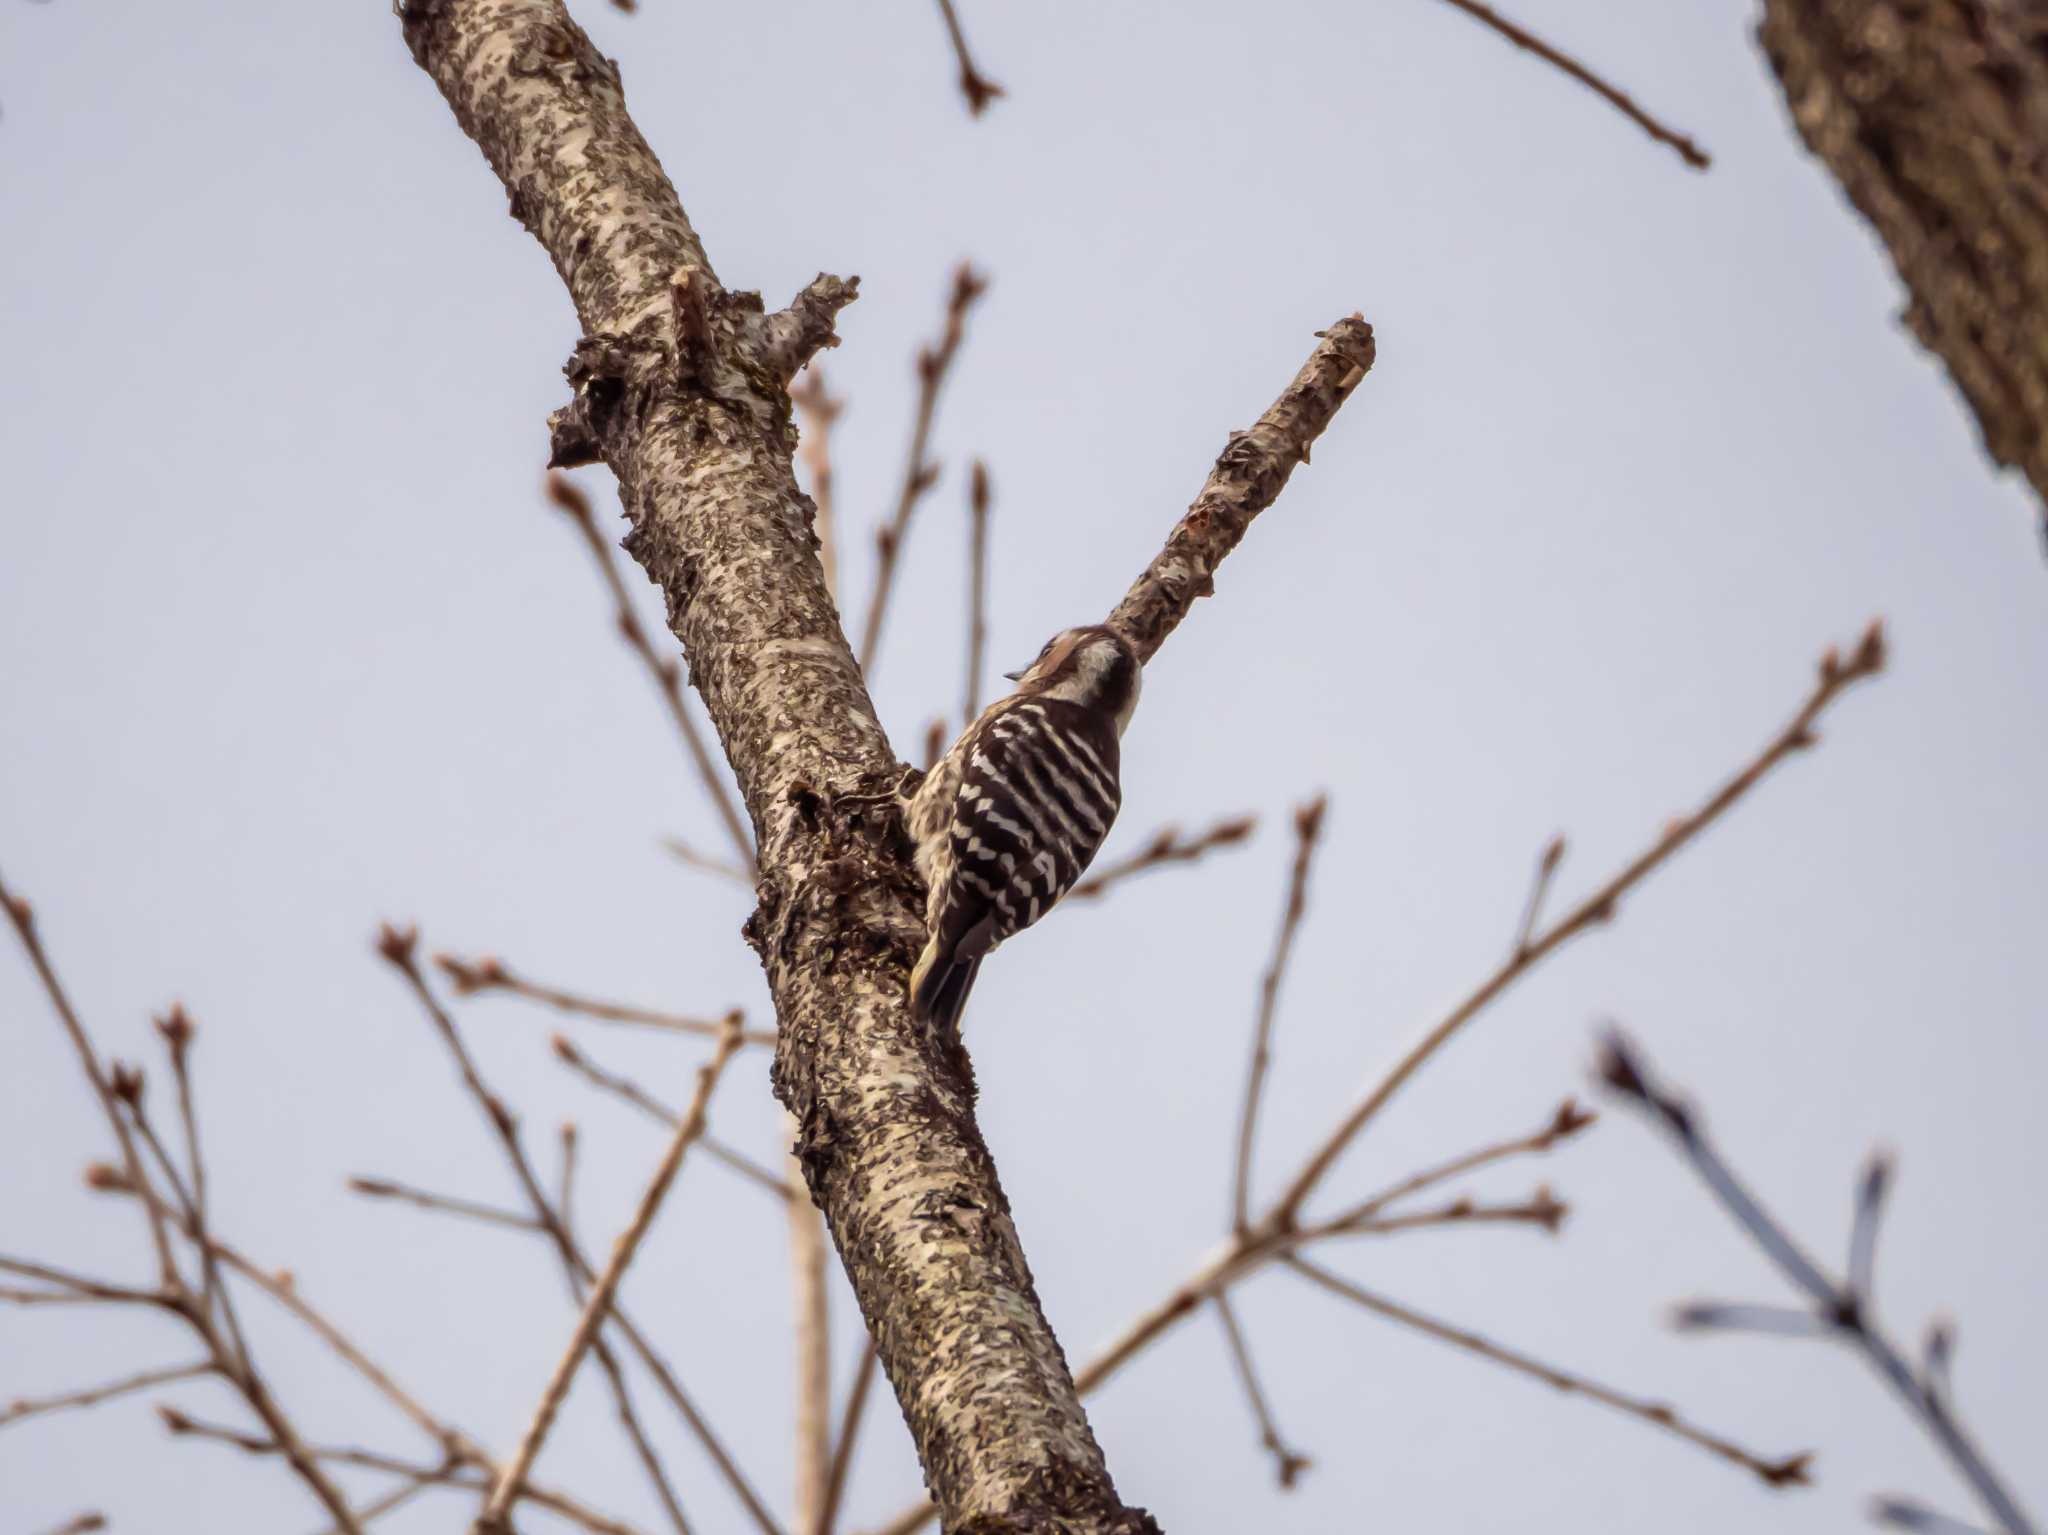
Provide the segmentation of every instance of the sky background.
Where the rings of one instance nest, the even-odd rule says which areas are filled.
[[[726,282],[782,301],[820,268],[862,277],[830,362],[849,613],[860,615],[910,427],[912,362],[962,256],[991,274],[936,429],[944,476],[915,525],[875,697],[905,756],[961,691],[966,461],[985,456],[994,479],[992,674],[1111,607],[1194,492],[1229,431],[1250,424],[1334,317],[1362,309],[1379,333],[1380,363],[1155,665],[1126,745],[1123,852],[1161,825],[1259,811],[1253,843],[1057,915],[988,966],[970,1016],[983,1115],[1050,1318],[1077,1361],[1164,1294],[1219,1237],[1252,1004],[1286,882],[1288,806],[1327,789],[1332,818],[1283,1008],[1259,1170],[1269,1191],[1350,1100],[1500,959],[1544,840],[1570,834],[1560,896],[1588,890],[1758,748],[1806,693],[1817,654],[1884,614],[1895,662],[1727,822],[1489,1012],[1401,1097],[1331,1180],[1335,1198],[1537,1123],[1585,1082],[1596,1019],[1629,1024],[1797,1231],[1839,1254],[1857,1165],[1881,1141],[1903,1158],[1880,1265],[1882,1311],[1909,1338],[1939,1309],[1960,1318],[1959,1403],[2035,1509],[2048,1508],[2038,1178],[2048,985],[2048,582],[2029,496],[1990,468],[1946,376],[1900,332],[1898,283],[1870,234],[1795,140],[1742,6],[1522,0],[1514,14],[1597,64],[1715,153],[1701,176],[1572,84],[1436,2],[965,7],[976,54],[1010,96],[970,122],[932,7],[643,5],[637,18],[582,4]],[[0,435],[0,852],[105,1052],[148,1055],[148,1015],[178,997],[194,1011],[218,1219],[450,1418],[502,1449],[518,1435],[572,1323],[557,1271],[531,1240],[348,1197],[352,1171],[510,1204],[517,1191],[422,1018],[369,946],[379,920],[418,920],[429,947],[496,954],[539,979],[683,1011],[766,1008],[739,887],[678,866],[661,835],[716,845],[717,827],[572,531],[539,497],[545,427],[577,329],[559,282],[376,3],[14,4],[0,6]],[[1474,1180],[1500,1199],[1549,1181],[1573,1206],[1564,1234],[1452,1229],[1329,1254],[1359,1282],[1688,1414],[1769,1454],[1815,1449],[1818,1486],[1782,1495],[1666,1436],[1378,1321],[1275,1272],[1239,1296],[1283,1429],[1317,1461],[1296,1492],[1277,1492],[1211,1316],[1190,1320],[1089,1404],[1121,1491],[1173,1530],[1855,1530],[1878,1490],[1973,1512],[1930,1449],[1850,1357],[1819,1344],[1673,1337],[1663,1319],[1679,1297],[1781,1298],[1781,1285],[1644,1125],[1614,1115],[1554,1159]],[[790,1445],[783,1220],[716,1164],[692,1162],[625,1291],[758,1484],[786,1506]],[[314,1530],[320,1513],[280,1467],[167,1440],[141,1398],[0,1434],[0,1532],[29,1535],[96,1507],[120,1530]],[[131,1214],[80,1186],[106,1136],[29,969],[0,953],[0,1249],[139,1280],[149,1271]],[[663,1139],[562,1072],[536,1010],[485,999],[460,1016],[545,1167],[562,1118],[584,1125],[584,1237],[601,1250],[629,1212]],[[192,1353],[157,1319],[48,1309],[0,1315],[0,1399],[58,1391]],[[432,1453],[356,1381],[255,1298],[246,1307],[278,1393],[313,1438]],[[587,1376],[540,1472],[652,1528],[652,1503]],[[918,1489],[906,1434],[876,1411],[849,1497],[856,1530]],[[575,1024],[590,1054],[681,1100],[698,1045]],[[738,1060],[713,1109],[718,1133],[771,1157],[780,1125],[757,1052]],[[736,1506],[646,1390],[639,1393],[701,1531],[740,1529]],[[378,1528],[447,1531],[471,1509],[443,1495]],[[238,1423],[240,1406],[209,1384],[162,1395]],[[840,1384],[859,1325],[836,1275]]]

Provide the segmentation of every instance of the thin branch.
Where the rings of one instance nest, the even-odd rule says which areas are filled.
[[[161,1292],[145,1291],[100,1280],[48,1265],[0,1255],[0,1271],[54,1285],[66,1294],[64,1298],[81,1301],[104,1301],[114,1303],[167,1305],[171,1299]]]
[[[953,275],[941,337],[935,345],[920,348],[917,360],[919,396],[907,462],[895,512],[876,534],[878,566],[858,652],[859,669],[871,684],[883,627],[893,589],[897,565],[915,508],[937,479],[938,467],[927,455],[941,389],[963,339],[966,315],[987,287],[986,280],[969,265],[962,262]]]
[[[87,1535],[109,1528],[105,1515],[96,1511],[87,1511],[48,1531],[44,1535]]]
[[[567,1038],[557,1034],[550,1042],[557,1059],[598,1088],[619,1097],[650,1118],[673,1130],[683,1117],[628,1077],[603,1069]],[[761,1164],[707,1133],[700,1141],[705,1152],[783,1201],[793,1197],[790,1187]],[[810,1202],[807,1191],[800,1196],[806,1204]]]
[[[1292,1490],[1301,1473],[1313,1465],[1309,1458],[1289,1448],[1281,1436],[1257,1374],[1243,1330],[1227,1295],[1220,1292],[1213,1298],[1213,1305],[1222,1323],[1237,1372],[1260,1432],[1262,1446],[1275,1457],[1277,1481],[1283,1490]]]
[[[854,1450],[864,1418],[864,1412],[878,1364],[878,1352],[871,1338],[864,1341],[861,1357],[849,1388],[835,1438],[825,1496],[814,1535],[833,1535]]]
[[[486,1490],[489,1484],[475,1467],[447,1463],[432,1465],[361,1448],[317,1445],[308,1452],[321,1462],[392,1474],[431,1485],[474,1490]],[[275,1441],[196,1418],[172,1408],[158,1407],[159,1415],[171,1435],[224,1445],[254,1456],[268,1456],[282,1453]],[[563,1493],[529,1484],[522,1494],[523,1500],[556,1514],[597,1535],[640,1535],[636,1528],[591,1509]]]
[[[573,1195],[578,1162],[578,1130],[574,1121],[564,1121],[559,1130],[560,1168],[556,1208],[564,1228],[574,1235],[575,1227]]]
[[[1536,1225],[1555,1236],[1561,1229],[1570,1209],[1545,1186],[1540,1186],[1528,1200],[1505,1204],[1482,1204],[1465,1197],[1433,1209],[1397,1215],[1334,1221],[1304,1228],[1281,1244],[1291,1251],[1321,1236],[1364,1235],[1389,1235],[1413,1230],[1458,1225]]]
[[[709,1061],[699,1070],[695,1095],[625,1230],[615,1243],[611,1257],[587,1299],[582,1314],[513,1459],[504,1470],[479,1521],[480,1529],[504,1529],[509,1511],[546,1438],[576,1372],[602,1326],[622,1280],[679,1171],[688,1148],[703,1132],[709,1100],[726,1063],[740,1047],[739,1026],[735,1015]]]
[[[1913,1500],[1892,1496],[1885,1496],[1872,1500],[1871,1517],[1877,1524],[1913,1531],[1920,1535],[1992,1535],[1975,1526],[1949,1517]]]
[[[541,1231],[541,1224],[535,1218],[481,1203],[421,1190],[390,1180],[351,1175],[346,1184],[350,1192],[366,1197],[401,1202],[423,1209],[528,1231]]]
[[[1513,952],[1519,955],[1527,951],[1542,914],[1545,900],[1566,848],[1565,838],[1560,834],[1552,838],[1546,845],[1540,857],[1521,921],[1518,927]]]
[[[1398,1061],[1392,1070],[1369,1091],[1308,1160],[1275,1207],[1280,1222],[1289,1222],[1342,1154],[1402,1087],[1473,1019],[1535,965],[1580,934],[1613,919],[1624,896],[1733,807],[1782,762],[1817,743],[1816,721],[1845,690],[1881,671],[1885,658],[1881,624],[1873,621],[1846,662],[1832,648],[1823,656],[1815,685],[1792,719],[1747,763],[1710,796],[1700,808],[1669,823],[1657,840],[1574,908],[1519,948]]]
[[[0,907],[10,920],[49,1000],[71,1042],[121,1151],[125,1171],[139,1192],[147,1189],[147,1181],[141,1160],[107,1075],[103,1072],[97,1054],[41,942],[30,902],[11,893],[0,877]],[[171,1252],[165,1219],[160,1206],[152,1197],[143,1200],[164,1288],[175,1293],[183,1284]]]
[[[798,1535],[818,1535],[824,1520],[832,1469],[830,1309],[827,1285],[827,1239],[821,1214],[812,1202],[795,1147],[801,1137],[800,1123],[785,1113],[785,1133],[791,1149],[785,1156],[787,1214],[792,1291],[794,1468],[791,1525]]]
[[[723,1034],[727,1021],[674,1014],[655,1009],[600,1000],[530,980],[511,971],[500,959],[488,956],[469,961],[445,951],[434,954],[433,962],[448,978],[457,995],[466,997],[489,992],[502,992],[546,1005],[558,1011],[594,1020],[638,1026],[717,1039]],[[742,1030],[744,1043],[773,1046],[775,1035],[770,1030]]]
[[[788,397],[800,416],[801,428],[797,458],[805,472],[815,509],[814,524],[819,546],[819,557],[829,592],[838,593],[837,532],[834,495],[835,483],[829,439],[835,422],[845,409],[845,400],[829,394],[822,363],[814,361],[790,388]]]
[[[1237,1141],[1233,1180],[1232,1217],[1234,1230],[1245,1232],[1250,1222],[1250,1190],[1258,1118],[1270,1056],[1270,1043],[1279,992],[1306,907],[1308,879],[1327,808],[1326,796],[1319,796],[1297,809],[1294,818],[1296,845],[1284,909],[1271,958],[1261,982],[1251,1058],[1248,1066]]]
[[[595,1272],[541,1190],[523,1146],[513,1114],[481,1078],[452,1018],[428,986],[418,963],[416,930],[384,925],[377,944],[378,952],[404,979],[452,1057],[465,1088],[480,1107],[501,1144],[533,1212],[552,1241],[571,1282],[595,1280]],[[726,1448],[684,1391],[671,1368],[621,1309],[611,1312],[619,1330],[681,1416],[764,1535],[783,1535],[777,1524]],[[592,1345],[612,1382],[623,1416],[631,1410],[607,1347],[600,1337]],[[735,1030],[729,1026],[719,1041],[723,1053]]]
[[[1674,1309],[1671,1325],[1678,1331],[1741,1331],[1800,1337],[1822,1337],[1829,1333],[1829,1325],[1810,1311],[1793,1308],[1737,1303],[1695,1301],[1684,1304]]]
[[[132,1393],[213,1373],[216,1368],[210,1358],[183,1365],[141,1372],[96,1386],[42,1398],[19,1398],[0,1409],[0,1427],[45,1413],[89,1407]]]
[[[1159,829],[1136,854],[1103,867],[1069,891],[1067,900],[1094,898],[1106,894],[1113,887],[1133,877],[1167,865],[1195,861],[1215,849],[1243,844],[1257,827],[1257,816],[1247,814],[1224,819],[1192,836],[1184,837],[1178,826],[1170,824]]]
[[[1602,1046],[1598,1075],[1616,1094],[1640,1110],[1667,1135],[1718,1202],[1795,1288],[1806,1293],[1816,1318],[1830,1325],[1836,1336],[1855,1347],[1894,1391],[1970,1487],[2005,1535],[2033,1535],[2037,1529],[1954,1412],[1946,1392],[1917,1376],[1905,1355],[1876,1321],[1868,1270],[1870,1236],[1859,1237],[1856,1247],[1863,1260],[1862,1285],[1830,1278],[1737,1176],[1707,1136],[1699,1115],[1660,1083],[1641,1052],[1617,1031],[1609,1031]],[[1858,1225],[1874,1225],[1874,1209],[1881,1198],[1889,1163],[1873,1162],[1886,1170],[1866,1174],[1858,1198]]]
[[[1531,53],[1595,93],[1644,131],[1649,137],[1674,149],[1690,168],[1705,170],[1711,164],[1710,156],[1689,137],[1666,126],[1638,106],[1629,96],[1601,78],[1570,55],[1560,51],[1504,17],[1479,0],[1447,0],[1451,4],[1482,23],[1514,45]]]
[[[989,478],[985,463],[978,458],[972,463],[969,494],[970,524],[968,625],[962,722],[971,723],[981,714],[981,689],[984,672],[987,633],[988,525],[991,499]]]
[[[1867,1301],[1873,1294],[1876,1242],[1893,1163],[1888,1154],[1879,1151],[1869,1158],[1856,1198],[1849,1256],[1847,1286],[1850,1294]]]
[[[1533,1133],[1494,1143],[1411,1175],[1339,1214],[1331,1225],[1348,1226],[1371,1221],[1388,1206],[1411,1195],[1481,1168],[1519,1155],[1547,1153],[1557,1145],[1585,1131],[1598,1121],[1596,1115],[1580,1107],[1574,1099],[1565,1098],[1544,1127]]]
[[[682,669],[678,659],[657,649],[639,620],[612,549],[599,528],[589,498],[566,475],[551,471],[544,482],[548,498],[574,522],[602,575],[615,606],[615,623],[623,639],[639,658],[655,682],[692,763],[744,869],[751,875],[754,865],[754,843],[731,792],[708,751],[699,728],[685,701]]]
[[[701,852],[679,837],[669,836],[661,839],[663,847],[675,858],[686,865],[751,888],[754,877],[744,868]]]
[[[960,70],[958,82],[972,116],[979,117],[991,101],[1004,95],[1004,89],[981,74],[973,63],[955,8],[954,0],[937,0]]]
[[[1754,1474],[1770,1486],[1806,1485],[1812,1456],[1806,1452],[1776,1461],[1764,1461],[1739,1445],[1689,1424],[1667,1405],[1627,1395],[1588,1379],[1566,1372],[1370,1292],[1294,1253],[1279,1261],[1321,1287],[1368,1310],[1570,1394],[1576,1394],[1674,1434]]]

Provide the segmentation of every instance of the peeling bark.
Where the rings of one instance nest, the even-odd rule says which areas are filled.
[[[753,821],[761,877],[746,935],[761,957],[779,1020],[774,1089],[801,1128],[796,1150],[892,1381],[946,1529],[959,1535],[1157,1535],[1152,1518],[1120,1501],[1034,1287],[994,1165],[973,1116],[975,1089],[964,1050],[930,1040],[909,1018],[904,983],[923,939],[922,902],[891,794],[904,772],[880,726],[820,569],[811,503],[794,481],[788,379],[831,334],[831,315],[854,296],[854,283],[821,276],[785,311],[768,315],[757,296],[723,289],[660,166],[627,115],[617,74],[555,0],[416,0],[402,15],[407,42],[510,191],[512,213],[545,246],[572,295],[584,334],[567,369],[575,397],[549,424],[556,463],[605,462],[617,475],[631,529],[624,544],[655,581]],[[1169,548],[1119,608],[1152,653],[1371,362],[1370,329],[1356,319],[1335,326],[1289,391],[1252,432],[1235,437]]]
[[[1917,338],[1942,360],[1978,421],[1986,449],[1997,464],[2021,470],[2048,511],[2048,8],[1980,0],[1764,0],[1759,36],[1801,135],[1883,240],[1909,293],[1904,319]]]

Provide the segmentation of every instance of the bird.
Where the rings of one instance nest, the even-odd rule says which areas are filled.
[[[1133,644],[1117,630],[1098,625],[1065,629],[1047,642],[1029,668],[1005,675],[1018,686],[979,715],[909,794],[904,814],[918,872],[926,883],[928,940],[910,976],[912,1018],[948,1038],[956,1036],[964,1004],[984,958],[1007,939],[1040,919],[1075,885],[1108,834],[1120,806],[1119,742],[1139,699],[1142,666]]]

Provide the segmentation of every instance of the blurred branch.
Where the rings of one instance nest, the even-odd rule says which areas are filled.
[[[49,1531],[44,1535],[85,1535],[104,1530],[108,1527],[106,1518],[101,1512],[89,1511],[80,1514]]]
[[[1527,971],[1575,937],[1614,918],[1622,898],[1746,796],[1779,764],[1818,742],[1814,727],[1827,708],[1848,688],[1880,672],[1886,659],[1881,624],[1873,621],[1845,662],[1832,647],[1822,657],[1815,684],[1791,720],[1695,811],[1670,821],[1658,839],[1559,920],[1533,935],[1440,1022],[1434,1026],[1350,1112],[1308,1160],[1275,1207],[1275,1218],[1287,1224],[1359,1133],[1438,1051]]]
[[[187,1364],[137,1373],[109,1383],[42,1398],[17,1398],[0,1410],[0,1427],[42,1414],[92,1406],[132,1393],[213,1373],[214,1365],[209,1358]]]
[[[1004,95],[1004,89],[981,74],[973,63],[955,8],[954,0],[937,0],[960,70],[958,83],[972,116],[979,117],[991,101]]]
[[[1889,1178],[1889,1160],[1874,1157],[1858,1188],[1849,1278],[1838,1281],[1829,1276],[1738,1178],[1706,1135],[1700,1116],[1660,1082],[1639,1049],[1615,1029],[1604,1038],[1598,1065],[1599,1078],[1618,1096],[1645,1114],[1672,1142],[1721,1206],[1810,1304],[1812,1317],[1834,1336],[1859,1351],[1899,1397],[2007,1535],[2034,1535],[2036,1527],[1952,1410],[1942,1377],[1932,1370],[1920,1375],[1875,1319],[1871,1269],[1876,1211]],[[1689,1317],[1694,1326],[1715,1307],[1693,1307]]]
[[[669,836],[662,839],[662,846],[679,861],[689,866],[751,888],[753,876],[746,870],[734,864],[700,852],[680,837]]]
[[[572,1286],[595,1281],[596,1274],[541,1189],[521,1142],[516,1118],[482,1079],[454,1021],[427,984],[417,960],[417,931],[385,924],[377,942],[378,952],[403,978],[449,1052],[466,1090],[479,1106],[500,1143],[534,1215],[554,1245]],[[765,1535],[782,1535],[779,1527],[714,1431],[682,1388],[671,1367],[654,1351],[624,1311],[614,1306],[612,1316],[626,1340],[707,1453],[734,1494]],[[622,1420],[632,1412],[618,1368],[602,1338],[593,1338],[591,1346],[612,1385]],[[719,1045],[722,1052],[732,1031],[728,1028]]]
[[[1258,822],[1253,814],[1224,819],[1193,836],[1184,838],[1177,825],[1162,826],[1138,853],[1103,868],[1068,892],[1068,900],[1099,897],[1129,878],[1169,864],[1196,861],[1214,849],[1236,845],[1250,838]]]
[[[671,1129],[682,1123],[682,1116],[627,1077],[603,1069],[564,1036],[555,1035],[551,1042],[556,1057],[572,1070],[597,1087],[622,1099],[646,1116]],[[793,1197],[790,1188],[760,1163],[706,1133],[700,1141],[705,1152],[784,1201]],[[728,1016],[736,1021],[741,1015],[736,1012]],[[808,1204],[808,1191],[799,1196]]]
[[[351,1192],[366,1197],[406,1203],[422,1209],[529,1231],[541,1230],[540,1223],[532,1217],[476,1202],[420,1190],[390,1180],[351,1175],[346,1185]]]
[[[1264,1391],[1258,1378],[1247,1341],[1226,1293],[1220,1292],[1213,1297],[1213,1305],[1222,1323],[1237,1372],[1260,1432],[1262,1445],[1275,1459],[1277,1480],[1282,1490],[1291,1490],[1301,1474],[1313,1465],[1309,1458],[1289,1448],[1280,1435]]]
[[[727,1062],[740,1046],[738,1014],[731,1016],[710,1060],[698,1070],[695,1095],[626,1228],[614,1244],[611,1257],[587,1299],[569,1343],[557,1365],[517,1451],[501,1475],[478,1522],[479,1529],[504,1530],[512,1506],[546,1438],[580,1364],[597,1338],[624,1276],[675,1179],[690,1145],[703,1133],[710,1097]]]
[[[835,486],[830,444],[832,428],[845,407],[845,401],[829,394],[822,362],[814,360],[791,386],[789,396],[802,424],[797,458],[805,472],[815,509],[814,524],[819,544],[819,556],[828,590],[836,594],[838,589],[837,534],[834,494]]]
[[[1649,137],[1674,149],[1690,168],[1706,170],[1711,163],[1710,156],[1685,135],[1667,127],[1638,106],[1628,95],[1602,79],[1579,61],[1528,32],[1478,0],[1446,0],[1450,4],[1469,15],[1517,47],[1526,50],[1589,89],[1642,129]]]
[[[1690,1425],[1667,1405],[1626,1395],[1582,1376],[1573,1375],[1366,1290],[1294,1253],[1279,1261],[1326,1290],[1365,1309],[1570,1394],[1576,1394],[1675,1435],[1758,1476],[1766,1484],[1777,1487],[1808,1484],[1811,1455],[1803,1453],[1775,1461],[1763,1460],[1741,1446]]]
[[[972,463],[969,494],[970,520],[968,628],[966,650],[963,725],[970,724],[981,714],[981,685],[984,672],[987,631],[988,525],[990,506],[990,483],[985,463],[978,458]]]
[[[864,1413],[879,1357],[872,1338],[864,1340],[861,1356],[848,1392],[835,1438],[825,1495],[816,1527],[816,1535],[833,1535],[854,1450],[864,1418]]]
[[[0,900],[77,1055],[122,1153],[122,1167],[89,1169],[88,1182],[102,1191],[132,1197],[142,1210],[160,1268],[160,1288],[154,1293],[125,1294],[46,1266],[11,1260],[0,1263],[6,1270],[100,1299],[122,1299],[148,1309],[167,1310],[181,1319],[204,1348],[210,1370],[225,1379],[270,1433],[289,1466],[347,1535],[361,1535],[346,1499],[309,1456],[300,1435],[274,1396],[242,1334],[231,1303],[213,1281],[204,1208],[195,1202],[145,1116],[145,1085],[142,1071],[114,1061],[104,1073],[89,1037],[41,943],[29,903],[0,884]],[[158,1027],[180,1082],[180,1106],[189,1114],[191,1105],[186,1056],[193,1030],[180,1009]],[[172,1231],[180,1213],[207,1275],[200,1292],[195,1293],[172,1253]],[[177,1208],[157,1189],[137,1148],[138,1138],[146,1138],[170,1183]],[[194,1182],[201,1176],[196,1127],[191,1128]]]
[[[740,866],[751,874],[754,866],[754,843],[726,782],[708,752],[700,730],[684,699],[682,665],[676,656],[663,654],[652,642],[637,615],[610,545],[601,533],[588,497],[565,475],[550,470],[544,485],[549,499],[572,520],[600,570],[615,607],[615,622],[622,638],[637,655],[654,680],[700,780],[738,856]]]
[[[1296,848],[1284,908],[1271,959],[1260,984],[1253,1048],[1247,1072],[1234,1163],[1232,1207],[1233,1230],[1242,1233],[1248,1228],[1250,1217],[1250,1187],[1259,1112],[1270,1056],[1270,1042],[1280,986],[1292,954],[1295,937],[1306,908],[1307,884],[1327,808],[1327,797],[1319,796],[1298,808],[1294,817]]]
[[[677,1015],[653,1009],[598,1000],[525,979],[493,956],[469,961],[444,951],[433,955],[434,963],[448,978],[456,994],[463,997],[497,991],[539,1002],[562,1012],[591,1019],[691,1034],[716,1039],[725,1031],[725,1021]],[[744,1043],[773,1045],[775,1037],[773,1030],[742,1030]]]
[[[489,1484],[474,1466],[460,1466],[450,1461],[432,1465],[357,1447],[315,1446],[308,1451],[318,1462],[392,1474],[419,1484],[471,1490],[488,1490]],[[275,1441],[196,1418],[168,1406],[157,1409],[167,1431],[174,1436],[224,1445],[257,1457],[281,1453]],[[522,1499],[558,1515],[595,1535],[640,1535],[634,1527],[596,1511],[559,1492],[529,1484]]]
[[[964,337],[966,314],[986,290],[987,281],[968,264],[962,262],[953,275],[941,337],[936,344],[919,349],[916,365],[919,393],[912,436],[898,502],[892,517],[876,532],[877,572],[858,651],[859,668],[871,684],[901,549],[917,504],[936,481],[939,467],[927,455],[940,392]]]
[[[789,1251],[792,1287],[794,1476],[791,1526],[796,1535],[821,1535],[831,1494],[832,1456],[830,1314],[827,1281],[827,1243],[822,1216],[812,1201],[795,1148],[801,1139],[801,1123],[785,1112],[785,1134],[791,1149],[785,1154]]]

